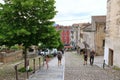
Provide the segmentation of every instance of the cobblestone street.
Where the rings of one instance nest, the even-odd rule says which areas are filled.
[[[67,52],[65,55],[65,76],[64,80],[120,80],[120,78],[119,78],[113,74],[95,65],[95,63],[92,67],[89,63],[89,59],[88,62],[88,64],[87,65],[83,65],[83,59],[82,55],[80,56],[74,52]]]

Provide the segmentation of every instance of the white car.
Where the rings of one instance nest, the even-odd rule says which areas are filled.
[[[41,51],[41,54],[44,55],[48,55],[49,53],[49,49],[45,49]]]
[[[52,55],[55,56],[57,55],[57,49],[55,48],[53,48],[51,52]]]

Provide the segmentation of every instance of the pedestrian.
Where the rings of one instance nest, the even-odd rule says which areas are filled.
[[[57,55],[58,61],[58,66],[60,66],[61,65],[62,53],[60,50]]]
[[[83,50],[84,60],[84,65],[87,65],[87,61],[88,57],[86,49],[84,52]]]
[[[61,50],[62,54],[64,54],[64,50],[62,48]]]
[[[45,59],[46,63],[47,70],[49,68],[49,64],[48,63],[50,59],[49,56],[50,55],[46,55]]]
[[[90,53],[90,65],[93,65],[94,61],[95,52],[92,48],[92,51]]]

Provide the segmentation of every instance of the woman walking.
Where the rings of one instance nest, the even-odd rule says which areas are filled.
[[[49,64],[48,63],[50,59],[49,56],[50,55],[46,55],[45,59],[46,63],[47,70],[49,68]]]
[[[87,60],[88,58],[87,51],[83,51],[84,59],[84,65],[87,65]]]

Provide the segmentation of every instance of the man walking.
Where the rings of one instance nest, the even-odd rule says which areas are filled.
[[[94,59],[95,51],[93,49],[90,53],[90,65],[93,65],[94,61]]]

